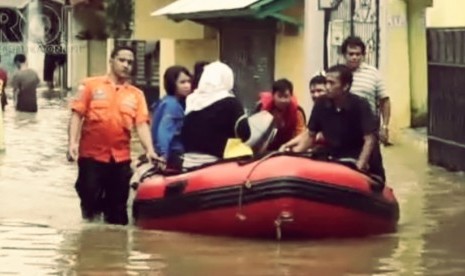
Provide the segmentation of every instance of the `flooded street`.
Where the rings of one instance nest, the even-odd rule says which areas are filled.
[[[5,115],[6,152],[0,154],[0,275],[229,275],[461,275],[465,274],[465,241],[462,234],[465,227],[465,177],[461,174],[447,172],[439,168],[427,166],[425,153],[411,143],[399,144],[384,151],[385,163],[390,184],[394,189],[400,203],[401,213],[398,234],[354,240],[336,240],[297,242],[254,241],[192,236],[188,235],[139,230],[133,227],[120,227],[83,223],[80,218],[79,204],[74,188],[76,173],[76,164],[68,163],[65,158],[67,139],[66,131],[69,114],[64,100],[40,98],[38,114],[17,113],[8,105]]]

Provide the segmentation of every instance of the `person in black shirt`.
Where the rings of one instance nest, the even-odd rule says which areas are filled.
[[[350,89],[352,81],[352,73],[349,68],[344,65],[335,65],[328,69],[326,75],[326,84],[327,92],[326,97],[316,102],[313,108],[308,125],[308,130],[285,144],[281,148],[282,151],[289,150],[296,152],[301,152],[313,147],[316,135],[320,130],[325,138],[327,151],[329,155],[335,158],[352,158],[356,160],[356,167],[361,170],[374,174],[385,180],[384,171],[379,151],[373,150],[376,146],[376,139],[375,134],[377,130],[375,117],[371,110],[368,102],[364,99],[354,94],[350,93]]]
[[[181,134],[181,139],[185,150],[183,168],[191,168],[214,162],[222,158],[228,139],[236,137],[235,128],[238,119],[244,114],[244,110],[239,100],[233,95],[232,90],[234,83],[234,76],[230,67],[223,63],[216,61],[205,66],[196,90],[186,98],[186,106],[184,122]]]

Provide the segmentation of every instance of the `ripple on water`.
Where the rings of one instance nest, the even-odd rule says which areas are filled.
[[[62,235],[56,230],[44,225],[32,223],[28,223],[17,221],[4,221],[0,220],[0,250],[2,253],[0,256],[0,275],[11,273],[17,273],[33,275],[43,275],[60,272],[56,267],[56,261],[59,257],[58,252],[60,245],[63,241]]]

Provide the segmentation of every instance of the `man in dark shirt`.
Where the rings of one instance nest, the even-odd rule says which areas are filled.
[[[310,118],[307,131],[283,145],[282,150],[290,150],[296,152],[301,152],[306,150],[314,145],[316,134],[321,131],[325,137],[326,145],[329,155],[335,158],[351,158],[355,159],[357,168],[377,175],[384,179],[384,170],[380,159],[377,154],[373,154],[376,140],[375,135],[377,129],[375,117],[371,110],[368,102],[364,99],[354,94],[350,93],[350,89],[353,77],[349,68],[344,65],[335,65],[327,70],[326,79],[326,85],[327,91],[326,98],[316,102]]]

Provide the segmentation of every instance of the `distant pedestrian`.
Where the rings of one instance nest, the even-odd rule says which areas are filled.
[[[14,73],[11,81],[11,85],[13,89],[15,107],[17,111],[28,112],[37,112],[38,109],[37,104],[37,88],[40,83],[39,77],[35,70],[28,68],[27,63],[26,56],[22,54],[17,54],[14,58],[14,63],[18,71]]]
[[[4,111],[7,104],[8,103],[7,98],[5,91],[7,85],[8,77],[7,71],[1,67],[0,68],[0,99],[1,107],[2,111]],[[1,61],[1,56],[0,58],[0,63]]]

